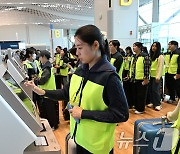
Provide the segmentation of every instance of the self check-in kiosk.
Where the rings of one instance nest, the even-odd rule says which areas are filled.
[[[59,145],[46,119],[40,120],[38,113],[34,104],[30,98],[18,84],[5,67],[5,66],[1,64],[0,67],[0,121],[1,119],[0,134],[1,138],[0,143],[1,144],[0,153],[7,154],[13,153],[14,154],[45,154],[43,153],[50,154],[59,154],[60,150]]]
[[[8,51],[8,57],[10,57],[7,61],[7,67],[9,72],[13,77],[20,87],[23,88],[24,92],[25,90],[25,94],[26,92],[31,99],[32,99],[32,89],[28,87],[25,87],[24,82],[28,77],[25,70],[22,67],[22,66],[18,60],[17,57],[12,56],[13,54],[12,55],[12,50],[10,49],[6,50]]]

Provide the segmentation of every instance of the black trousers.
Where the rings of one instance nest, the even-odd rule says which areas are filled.
[[[137,81],[134,83],[132,83],[132,98],[134,102],[135,108],[136,110],[140,112],[144,112],[145,108],[146,100],[147,95],[148,85],[142,85],[143,80],[141,81]]]
[[[129,108],[131,108],[135,105],[134,104],[132,97],[132,81],[131,83],[128,79],[128,81],[123,81],[123,86],[126,96],[128,103]]]
[[[81,146],[77,144],[77,154],[92,154],[92,153],[85,149]],[[109,153],[109,154],[113,154],[113,148]]]
[[[44,117],[41,117],[47,119],[51,127],[53,127],[57,128],[58,126],[58,120],[57,115],[58,117],[56,109],[57,104],[56,106],[57,101],[53,101],[47,98],[43,98],[42,101],[43,114],[42,116]]]
[[[159,106],[161,105],[160,101],[161,99],[160,90],[160,86],[161,82],[157,83],[155,78],[151,77],[150,80],[149,84],[148,85],[148,89],[147,98],[146,102],[148,103],[152,103],[154,107]]]
[[[171,100],[175,101],[175,96],[177,95],[179,99],[180,97],[180,79],[176,80],[174,78],[175,74],[170,74],[166,73],[165,76],[165,82],[169,93],[170,97]]]
[[[59,75],[55,75],[56,89],[61,89],[62,85],[61,76]]]

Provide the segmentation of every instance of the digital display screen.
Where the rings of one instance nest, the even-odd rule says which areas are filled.
[[[36,117],[36,108],[34,104],[31,100],[27,95],[21,88],[17,83],[11,76],[7,71],[6,72],[3,76],[4,79],[6,83],[16,94],[22,101],[26,107],[29,111],[30,112]]]
[[[21,41],[0,41],[0,45],[2,50],[5,50],[9,48],[14,49],[19,49],[19,42]]]

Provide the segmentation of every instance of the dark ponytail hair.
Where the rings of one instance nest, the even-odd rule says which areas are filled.
[[[117,51],[120,52],[120,42],[117,40],[112,40],[108,43],[112,43],[113,45],[113,46],[117,47]]]
[[[143,43],[139,42],[135,42],[134,45],[140,48],[141,52],[142,51],[143,45]]]
[[[107,55],[108,58],[110,58],[110,54],[108,42],[107,40],[104,40],[104,38],[102,34],[99,29],[100,28],[95,27],[97,26],[91,25],[86,25],[81,27],[76,31],[75,36],[76,37],[77,37],[84,42],[85,42],[91,46],[93,45],[94,41],[98,41],[99,45],[99,50],[101,51],[101,55]]]

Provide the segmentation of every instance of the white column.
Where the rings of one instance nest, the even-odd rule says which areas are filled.
[[[102,31],[106,31],[108,40],[115,39],[119,40],[121,44],[122,47],[132,46],[133,43],[137,41],[138,25],[138,0],[128,0],[130,1],[124,0],[94,0],[95,18],[95,25],[99,27]]]
[[[153,0],[152,3],[153,6],[152,11],[152,19],[151,34],[151,43],[155,42],[153,41],[158,41],[159,37],[159,33],[161,29],[161,25],[159,23],[159,0]]]

